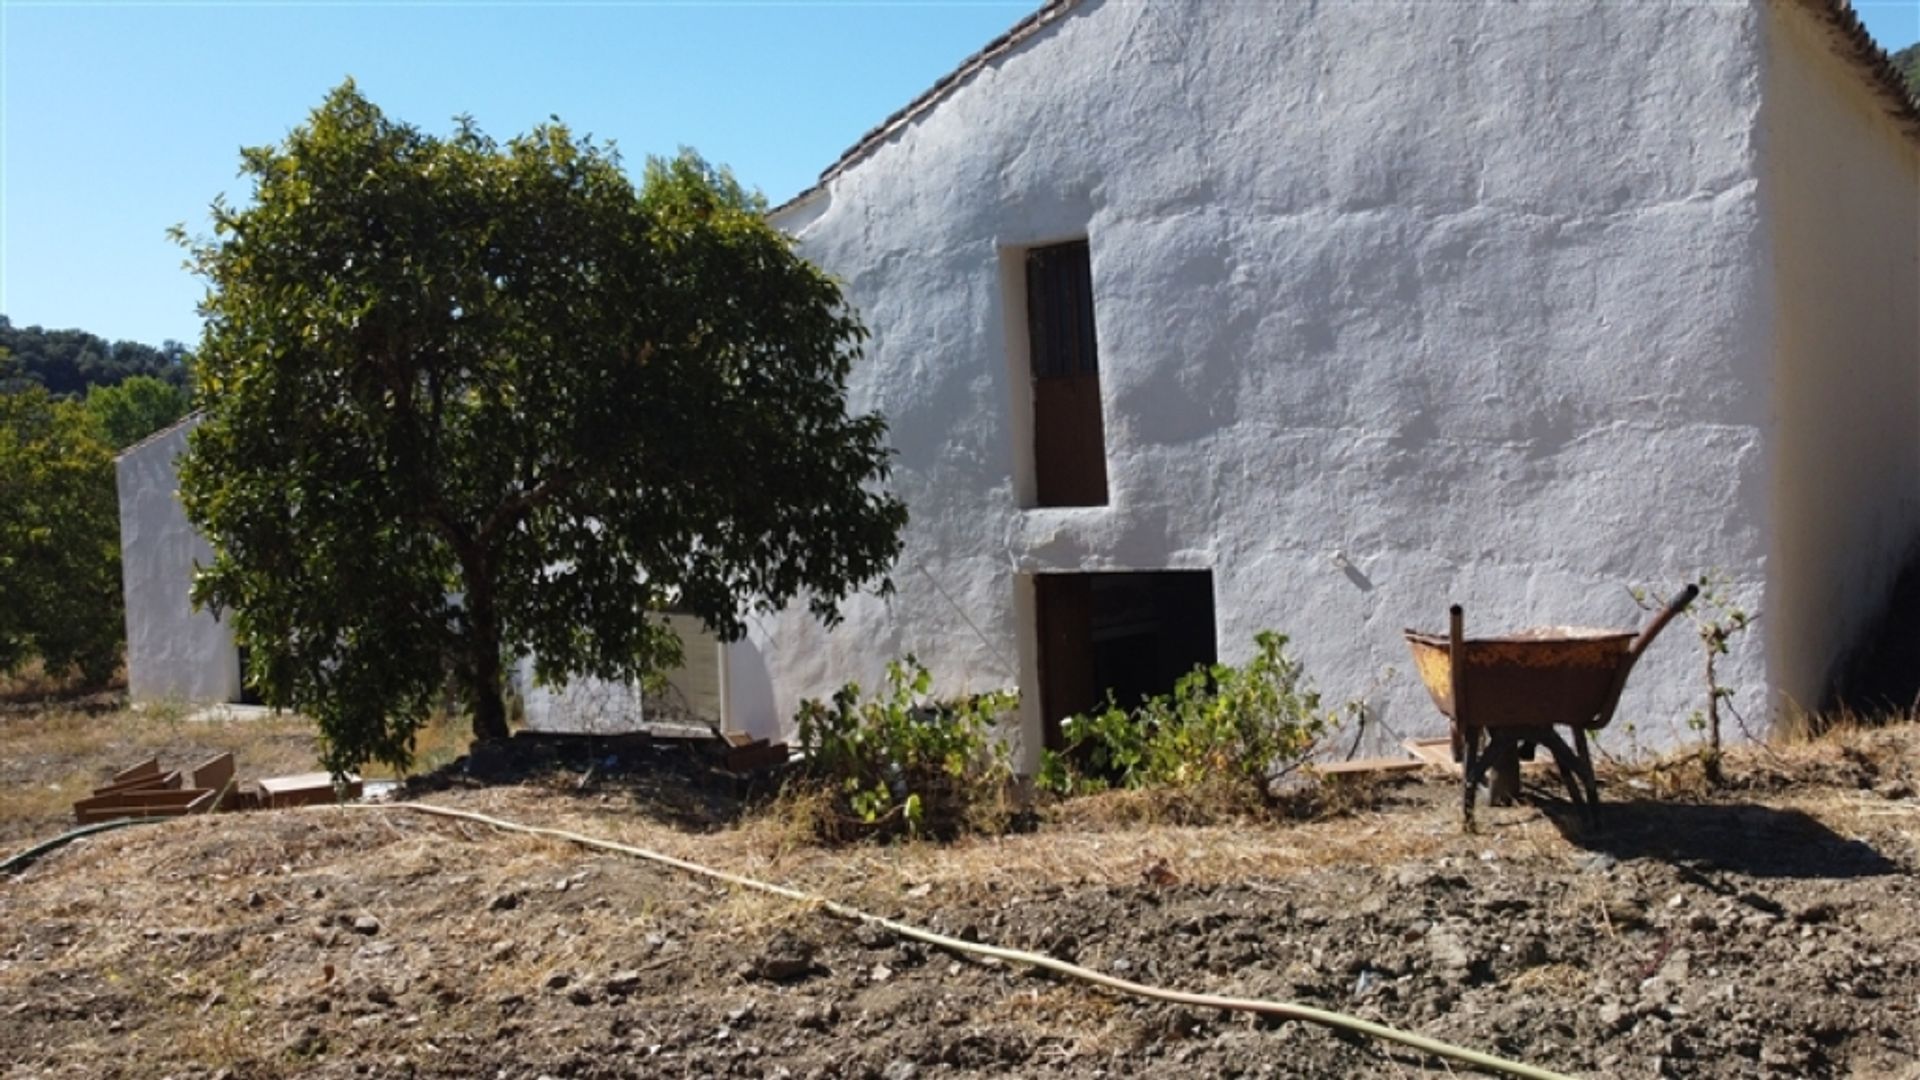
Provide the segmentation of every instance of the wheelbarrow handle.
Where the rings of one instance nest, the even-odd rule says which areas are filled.
[[[1640,633],[1630,646],[1630,653],[1636,656],[1645,650],[1670,622],[1686,610],[1699,595],[1699,586],[1689,583],[1679,594],[1672,598],[1669,602]]]

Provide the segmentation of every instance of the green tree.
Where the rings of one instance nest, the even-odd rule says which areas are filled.
[[[104,438],[115,451],[121,450],[177,421],[186,414],[189,404],[186,393],[178,387],[151,376],[131,376],[115,386],[90,386],[84,399],[86,411],[98,426]]]
[[[37,656],[51,672],[64,673],[77,666],[89,683],[105,682],[118,664],[123,631],[117,506],[110,449],[97,437],[93,423],[78,403],[55,401],[43,388],[33,387],[0,395],[0,673],[10,673]]]
[[[690,155],[650,163],[637,192],[613,154],[553,123],[500,146],[465,119],[445,138],[391,120],[346,83],[281,144],[242,152],[254,196],[243,210],[215,202],[213,238],[191,245],[191,259],[210,285],[194,372],[205,412],[181,471],[184,506],[217,551],[195,584],[196,599],[228,612],[264,699],[315,715],[333,768],[407,760],[411,736],[450,677],[469,710],[477,739],[505,737],[504,666],[531,654],[541,680],[645,678],[678,661],[679,643],[655,614],[672,605],[737,638],[745,612],[801,601],[829,621],[849,592],[886,581],[906,511],[878,487],[888,471],[883,419],[846,413],[845,379],[866,335],[829,278],[799,258],[728,175]]]

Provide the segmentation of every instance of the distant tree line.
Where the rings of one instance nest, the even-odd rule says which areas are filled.
[[[1905,80],[1910,95],[1920,101],[1920,41],[1892,53],[1891,59]]]
[[[55,678],[77,673],[88,686],[106,682],[119,664],[124,635],[114,454],[183,418],[190,406],[190,358],[184,346],[170,341],[157,348],[134,342],[111,343],[86,331],[19,328],[0,315],[0,677],[38,661]]]
[[[18,390],[29,384],[40,386],[59,398],[83,396],[91,386],[115,386],[134,376],[149,376],[184,392],[190,384],[190,357],[186,346],[170,340],[157,347],[130,341],[110,342],[94,334],[78,329],[50,330],[36,326],[16,327],[6,315],[0,315],[0,346],[11,358],[0,372],[0,390]]]

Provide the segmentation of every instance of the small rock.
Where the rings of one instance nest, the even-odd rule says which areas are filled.
[[[917,1075],[918,1067],[914,1062],[906,1059],[896,1059],[885,1067],[882,1072],[882,1080],[912,1080]]]
[[[894,973],[892,969],[883,964],[878,964],[870,971],[870,978],[875,982],[883,982],[888,980],[892,977]]]
[[[250,891],[245,900],[245,905],[251,909],[257,909],[261,907],[265,904],[265,897],[259,891]]]
[[[565,989],[573,980],[571,973],[563,971],[553,971],[547,976],[544,982],[545,988],[553,990]]]
[[[748,966],[747,973],[750,977],[765,981],[779,982],[794,979],[809,974],[815,970],[813,945],[784,931],[774,937],[758,957]]]
[[[596,1000],[592,990],[584,986],[574,986],[568,993],[568,1000],[578,1006],[585,1006],[590,1005]]]
[[[370,915],[361,915],[353,920],[352,929],[357,933],[370,936],[379,933],[382,924],[374,917]]]
[[[1836,905],[1823,901],[1816,901],[1800,909],[1794,913],[1794,917],[1800,924],[1817,924],[1832,921],[1838,912]]]
[[[521,898],[517,893],[508,892],[496,896],[488,903],[488,910],[496,912],[514,910],[519,906]]]
[[[493,945],[489,953],[491,959],[495,962],[503,962],[513,957],[517,951],[517,943],[510,939],[502,939]]]
[[[375,985],[369,988],[366,995],[369,1001],[379,1005],[390,1007],[394,1005],[394,996],[385,986]]]
[[[830,1001],[818,1008],[806,1010],[799,1014],[795,1021],[799,1027],[822,1030],[838,1022],[840,1015],[836,1005]]]
[[[1473,959],[1463,940],[1451,930],[1437,926],[1426,936],[1429,954],[1435,967],[1441,971],[1456,976],[1464,976],[1471,968]]]
[[[1618,864],[1618,859],[1613,855],[1603,852],[1595,852],[1583,856],[1576,861],[1576,868],[1583,873],[1605,873],[1615,868]]]
[[[627,996],[637,989],[641,981],[641,973],[636,970],[621,970],[611,975],[605,980],[604,988],[608,994],[616,996]]]
[[[730,1010],[726,1015],[730,1025],[740,1026],[753,1017],[755,1005],[750,1001]]]

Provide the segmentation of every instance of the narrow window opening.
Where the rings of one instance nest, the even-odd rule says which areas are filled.
[[[1032,382],[1035,503],[1043,507],[1103,506],[1108,504],[1105,446],[1088,242],[1078,241],[1029,249],[1025,257],[1028,342]]]

